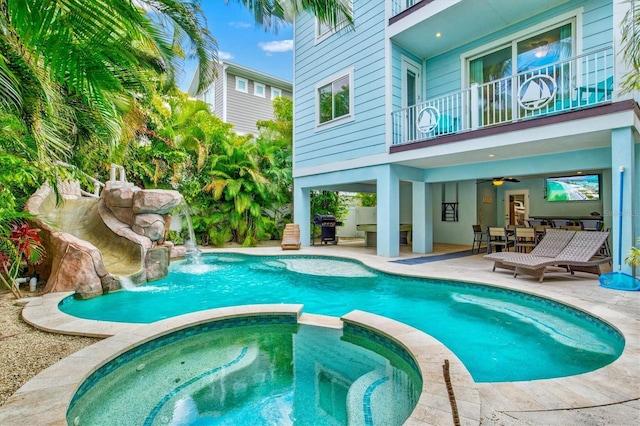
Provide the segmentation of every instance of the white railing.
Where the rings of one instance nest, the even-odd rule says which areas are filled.
[[[56,165],[66,168],[71,169],[77,174],[83,177],[93,184],[93,192],[84,191],[81,187],[80,190],[81,194],[85,196],[97,198],[100,196],[100,191],[105,185],[97,179],[83,172],[76,167],[67,163],[60,161],[56,161]]]
[[[397,15],[409,8],[415,4],[423,0],[392,0],[392,8],[391,15],[392,17]]]
[[[80,188],[80,193],[84,196],[99,198],[101,190],[106,185],[99,180],[85,173],[74,166],[61,161],[56,161],[56,165],[73,170],[75,174],[79,175],[86,179],[93,184],[93,192],[86,191]],[[111,164],[110,171],[110,181],[115,181],[126,182],[125,171],[124,167],[116,164]]]
[[[413,106],[392,112],[392,136],[394,145],[402,144],[431,139],[449,134],[463,132],[528,119],[577,110],[610,102],[612,98],[614,69],[613,48],[604,48],[599,50],[497,80],[482,84],[475,84],[464,90],[429,100]]]
[[[120,165],[115,164],[111,164],[110,171],[110,181],[115,181],[126,182],[125,171],[124,167]]]

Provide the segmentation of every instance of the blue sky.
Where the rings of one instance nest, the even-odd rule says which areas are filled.
[[[273,30],[266,32],[261,25],[256,25],[251,11],[242,5],[236,0],[229,0],[229,4],[222,0],[207,0],[202,2],[202,7],[205,13],[209,30],[218,43],[218,54],[220,59],[229,61],[288,81],[292,81],[293,67],[293,27],[288,24],[282,24],[276,34]],[[186,91],[195,71],[195,64],[187,62],[178,80],[179,89]]]

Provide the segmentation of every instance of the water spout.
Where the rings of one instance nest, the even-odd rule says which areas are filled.
[[[182,205],[181,214],[185,219],[187,226],[188,235],[188,239],[185,240],[184,245],[186,248],[186,253],[188,257],[190,257],[192,263],[201,263],[201,253],[197,246],[195,234],[188,206],[184,202]]]

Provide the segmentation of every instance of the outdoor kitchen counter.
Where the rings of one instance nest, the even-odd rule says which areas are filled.
[[[377,247],[377,224],[356,224],[357,231],[365,231],[365,247]],[[404,244],[411,245],[411,240],[412,224],[400,224],[399,230],[400,234],[400,244]]]

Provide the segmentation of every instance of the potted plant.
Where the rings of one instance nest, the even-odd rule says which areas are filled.
[[[636,247],[632,247],[630,251],[625,259],[625,263],[626,263],[634,268],[640,266],[640,248]],[[640,238],[638,238],[637,243],[638,246],[640,246]]]

